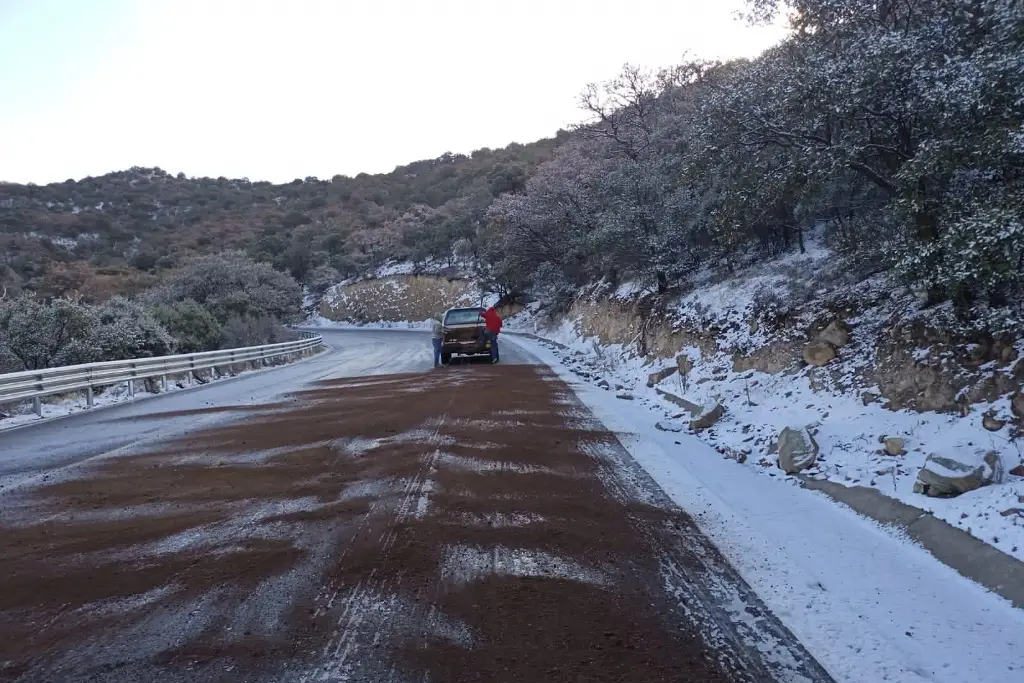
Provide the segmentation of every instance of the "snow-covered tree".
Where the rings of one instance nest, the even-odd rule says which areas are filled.
[[[13,298],[0,300],[0,362],[7,371],[33,370],[98,360],[99,355],[93,343],[93,334],[98,322],[90,307],[69,299],[57,299],[47,304],[28,294]]]
[[[115,296],[95,308],[93,313],[96,321],[91,338],[98,357],[103,360],[116,360],[162,356],[172,354],[175,349],[175,340],[153,314],[139,303],[120,296]]]
[[[282,322],[295,322],[301,317],[302,295],[301,288],[291,276],[276,270],[270,264],[255,262],[242,252],[227,252],[222,254],[197,257],[167,277],[163,283],[146,293],[146,302],[153,306],[189,300],[194,301],[210,311],[222,325],[231,317],[270,317]]]

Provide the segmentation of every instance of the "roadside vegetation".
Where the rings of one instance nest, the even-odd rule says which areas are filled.
[[[301,309],[302,296],[299,286],[291,277],[236,251],[223,254],[194,257],[167,275],[160,284],[131,299],[117,295],[98,303],[90,303],[74,292],[46,300],[27,291],[0,299],[0,372],[11,372],[98,361],[150,357],[284,341],[283,324],[296,321]]]

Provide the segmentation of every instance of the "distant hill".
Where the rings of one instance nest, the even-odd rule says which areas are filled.
[[[393,257],[445,260],[460,241],[471,250],[485,210],[499,193],[519,190],[533,170],[570,136],[562,130],[557,137],[525,145],[513,144],[500,150],[481,149],[468,156],[452,154],[399,167],[389,174],[340,176],[325,180],[309,177],[278,185],[241,179],[184,177],[155,168],[140,168],[43,186],[0,183],[0,284],[11,292],[26,288],[48,297],[77,292],[88,300],[103,300],[116,293],[130,294],[147,287],[189,255],[239,248],[288,272],[303,283],[319,289]]]

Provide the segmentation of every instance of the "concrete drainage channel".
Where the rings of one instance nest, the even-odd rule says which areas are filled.
[[[1013,603],[1017,608],[1024,608],[1024,564],[1012,557],[935,517],[926,511],[890,498],[874,489],[863,487],[849,487],[827,480],[817,480],[804,476],[799,476],[805,487],[822,493],[862,515],[884,525],[900,529],[937,559],[967,578],[972,580]]]

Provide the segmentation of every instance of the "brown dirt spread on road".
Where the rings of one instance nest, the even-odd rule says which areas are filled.
[[[659,551],[651,545],[649,529],[692,522],[679,511],[633,499],[609,482],[615,468],[600,454],[618,443],[576,407],[566,387],[542,367],[488,366],[322,382],[292,396],[292,403],[186,436],[160,449],[85,463],[69,475],[16,494],[0,523],[0,681],[479,681],[488,683],[562,681],[724,681],[730,678],[665,588]]]

